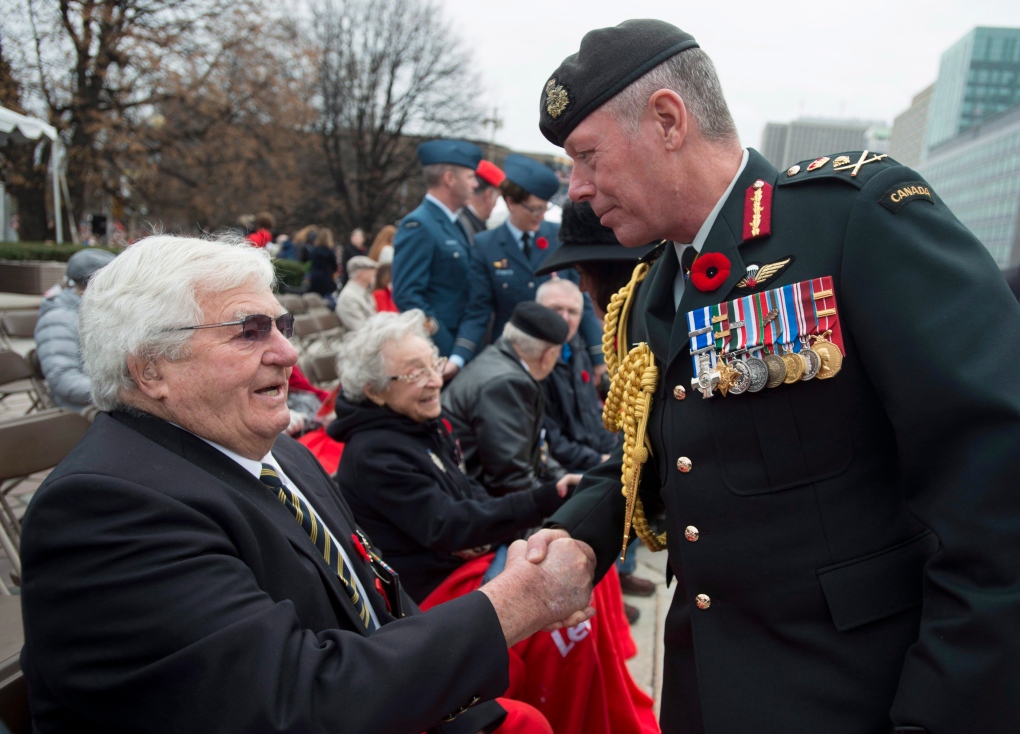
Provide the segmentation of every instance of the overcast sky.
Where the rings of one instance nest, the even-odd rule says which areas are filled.
[[[800,116],[891,120],[909,106],[912,97],[936,79],[941,53],[976,26],[1020,27],[1020,0],[939,0],[904,2],[900,0],[841,2],[789,0],[730,0],[722,2],[675,0],[514,0],[497,3],[486,0],[438,0],[456,32],[472,50],[484,86],[476,92],[489,109],[497,107],[504,123],[495,140],[516,150],[553,153],[561,151],[547,142],[538,130],[538,99],[544,82],[567,55],[575,52],[585,31],[616,24],[630,18],[658,18],[672,23],[692,34],[715,62],[744,146],[760,147],[762,130],[767,121],[787,122]]]

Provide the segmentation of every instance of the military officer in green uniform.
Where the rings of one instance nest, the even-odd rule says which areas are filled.
[[[608,462],[588,473],[574,496],[530,542],[532,558],[541,558],[546,541],[567,532],[593,546],[604,574],[634,530],[651,546],[666,546],[677,586],[666,624],[661,723],[664,732],[880,734],[894,730],[955,734],[1020,732],[1020,310],[987,252],[916,172],[869,151],[834,152],[780,171],[739,142],[712,63],[692,36],[662,21],[636,20],[588,33],[541,89],[541,130],[574,159],[570,197],[589,204],[625,245],[636,246],[661,237],[671,241],[653,265],[641,264],[606,316],[617,346],[606,358],[621,388],[607,406],[607,417],[624,425],[626,442]],[[646,520],[664,505],[668,521],[665,537],[653,533]]]

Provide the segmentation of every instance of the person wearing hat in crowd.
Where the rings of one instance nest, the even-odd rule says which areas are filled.
[[[1020,678],[1020,498],[1016,491],[1020,460],[1020,309],[987,251],[916,172],[867,150],[825,154],[779,172],[758,153],[741,146],[712,63],[691,35],[663,21],[633,20],[590,32],[545,83],[540,99],[540,129],[574,160],[569,197],[586,202],[628,247],[663,237],[673,242],[653,265],[642,264],[606,320],[621,378],[632,380],[607,412],[624,422],[647,414],[609,461],[588,473],[575,495],[530,542],[530,558],[540,561],[545,542],[569,534],[592,545],[602,574],[619,555],[625,515],[648,546],[666,547],[677,586],[666,624],[661,724],[664,732],[910,732],[1003,734],[1020,730],[1017,683]],[[667,536],[656,536],[645,523],[665,503]],[[629,465],[625,497],[620,484],[624,457]]]
[[[57,406],[81,412],[91,419],[96,414],[93,406],[89,379],[83,368],[80,353],[78,314],[81,298],[92,276],[115,258],[114,254],[105,250],[89,248],[79,251],[69,258],[65,272],[64,287],[53,296],[42,301],[39,308],[39,315],[34,332],[37,357],[51,393]]]
[[[373,295],[373,288],[380,263],[366,256],[354,256],[347,263],[348,281],[341,290],[336,302],[335,313],[347,331],[354,331],[376,313],[376,301]]]
[[[544,444],[543,420],[545,403],[540,384],[553,370],[568,334],[568,324],[554,311],[529,300],[517,304],[509,321],[503,326],[501,338],[484,349],[442,393],[442,405],[460,442],[467,474],[497,496],[516,491],[535,490],[551,480],[558,480],[568,474],[549,454]],[[566,482],[571,487],[581,476],[573,473]]]
[[[493,336],[500,334],[516,305],[524,300],[534,300],[536,289],[551,276],[536,277],[534,270],[547,254],[559,246],[558,225],[544,220],[550,199],[559,191],[560,182],[555,173],[546,166],[526,156],[511,154],[504,161],[505,178],[500,187],[509,211],[508,219],[499,227],[476,236],[474,249],[471,254],[470,296],[448,366],[448,376],[455,374],[485,346],[491,319]],[[589,300],[586,304],[580,329],[600,374],[604,369],[601,353],[601,325],[593,313]],[[563,272],[560,276],[578,280],[575,272]]]
[[[476,178],[479,185],[459,213],[459,221],[468,234],[473,245],[475,235],[487,230],[487,223],[500,194],[500,186],[505,178],[504,171],[491,162],[483,159],[479,164],[476,170]]]
[[[554,279],[543,284],[536,295],[536,301],[555,310],[568,321],[572,328],[562,356],[550,376],[542,382],[546,403],[545,427],[551,452],[554,458],[570,471],[585,471],[605,461],[617,442],[617,434],[609,433],[602,422],[603,406],[593,376],[593,369],[574,320],[580,318],[580,299],[571,280]],[[603,227],[587,202],[575,203],[569,201],[564,205],[560,234],[562,245],[542,262],[535,275],[541,275],[568,268],[575,268],[580,277],[580,288],[591,296],[593,307],[599,318],[604,318],[612,296],[629,281],[632,269],[643,258],[654,258],[662,252],[655,243],[628,249],[617,240],[611,229]],[[616,563],[623,593],[637,596],[651,596],[657,589],[653,582],[638,575],[636,547],[641,541],[635,538],[625,559]],[[639,612],[636,607],[625,605],[628,618],[636,618]]]
[[[443,356],[450,355],[468,297],[468,276],[471,247],[468,235],[458,220],[458,211],[466,204],[477,185],[475,170],[482,158],[482,150],[474,144],[458,140],[433,140],[420,145],[417,150],[418,160],[422,166],[427,192],[421,205],[402,219],[394,239],[394,255],[392,271],[393,298],[401,312],[416,308],[425,312],[433,340]]]

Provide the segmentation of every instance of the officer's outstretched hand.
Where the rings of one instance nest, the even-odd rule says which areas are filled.
[[[498,616],[508,647],[542,629],[551,629],[579,624],[594,615],[595,611],[591,606],[592,583],[596,560],[592,549],[585,543],[567,537],[552,538],[544,548],[543,561],[533,562],[526,558],[527,547],[524,541],[517,541],[510,546],[504,571],[480,589],[490,600]]]

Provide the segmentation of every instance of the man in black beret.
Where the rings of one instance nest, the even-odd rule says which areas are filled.
[[[666,546],[677,587],[667,622],[661,719],[663,732],[867,732],[1002,733],[1020,731],[1020,563],[1020,369],[1020,309],[986,250],[916,172],[869,151],[825,152],[779,173],[758,152],[741,146],[712,63],[690,35],[662,21],[636,20],[588,33],[541,91],[540,128],[573,158],[570,199],[586,202],[628,247],[665,237],[672,242],[660,259],[635,271],[627,306],[607,319],[620,356],[648,356],[656,370],[620,366],[617,379],[633,378],[618,407],[625,419],[651,399],[646,437],[638,430],[610,460],[587,474],[575,496],[530,543],[537,561],[548,539],[568,533],[593,545],[603,574],[619,553],[625,515],[649,546]],[[643,521],[664,504],[669,522],[666,537],[654,535]],[[637,497],[621,495],[621,476],[632,477],[641,468]]]
[[[523,301],[516,306],[499,339],[484,349],[442,393],[443,407],[460,442],[467,474],[480,482],[494,495],[538,488],[549,482],[557,482],[563,494],[580,479],[580,474],[569,474],[550,456],[544,446],[543,429],[545,402],[539,383],[549,375],[555,366],[570,328],[558,313],[533,301]]]

